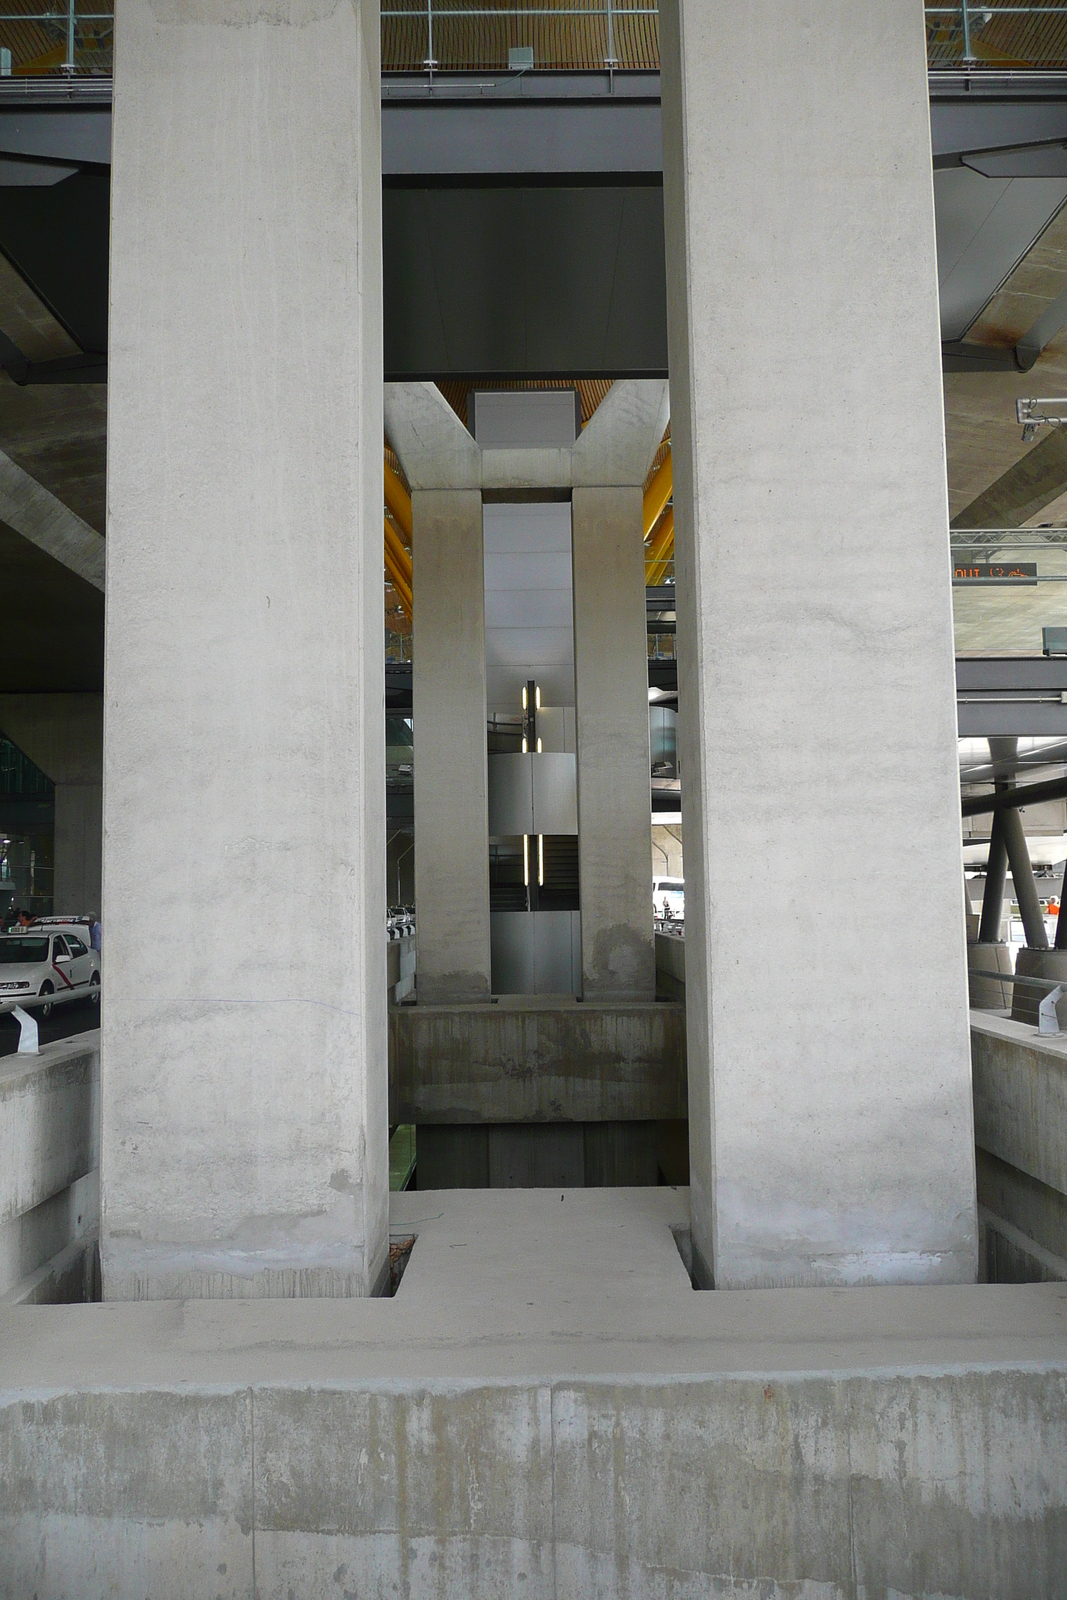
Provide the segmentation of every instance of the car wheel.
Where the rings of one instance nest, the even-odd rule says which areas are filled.
[[[89,995],[90,1003],[98,1006],[100,999],[100,975],[95,972],[91,975],[90,982],[90,991]]]
[[[39,1008],[39,1016],[43,1019],[47,1019],[51,1014],[53,1007],[51,1003],[47,1003]],[[43,984],[39,992],[40,996],[51,995],[54,993],[54,986],[46,980]]]

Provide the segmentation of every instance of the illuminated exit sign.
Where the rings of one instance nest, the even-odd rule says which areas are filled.
[[[1037,563],[1016,562],[992,563],[961,562],[956,560],[953,567],[953,585],[982,584],[1037,584]]]

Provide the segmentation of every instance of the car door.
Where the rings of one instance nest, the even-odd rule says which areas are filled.
[[[75,987],[84,987],[88,985],[92,968],[92,960],[87,945],[80,939],[68,933],[64,938],[72,958],[70,972]]]
[[[52,961],[53,980],[56,993],[58,994],[75,986],[72,972],[73,962],[64,936],[56,935],[53,940]]]

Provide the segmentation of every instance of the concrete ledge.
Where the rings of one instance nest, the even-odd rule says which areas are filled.
[[[416,1600],[715,1596],[834,1600],[876,1595],[1044,1600],[1063,1596],[1067,1556],[1067,1285],[694,1293],[670,1233],[689,1222],[684,1190],[394,1195],[393,1227],[418,1238],[395,1300],[96,1305],[0,1311],[0,1596],[73,1600],[92,1587],[117,1594],[261,1596],[404,1593]]]
[[[14,1055],[0,1059],[0,1225],[32,1209],[78,1180],[96,1165],[96,1099],[99,1088],[99,1030],[43,1047],[38,1055]]]
[[[688,1115],[684,1004],[580,1002],[568,998],[519,996],[481,1005],[419,1005],[390,1012],[391,1122],[462,1124],[545,1121],[567,1122],[675,1119]]]
[[[982,1012],[971,1012],[971,1038],[976,1146],[1067,1196],[1067,1036],[1040,1036],[1035,1026]]]

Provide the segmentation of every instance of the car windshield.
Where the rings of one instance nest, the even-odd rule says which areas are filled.
[[[0,937],[0,965],[44,961],[48,954],[48,938],[39,937]]]

